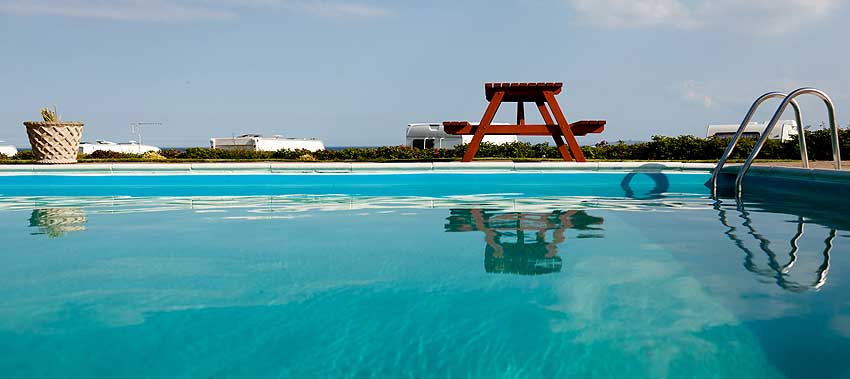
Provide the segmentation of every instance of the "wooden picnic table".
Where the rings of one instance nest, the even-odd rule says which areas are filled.
[[[485,83],[485,98],[490,102],[481,120],[477,125],[471,124],[467,121],[447,121],[442,124],[446,133],[457,135],[474,135],[463,157],[464,162],[472,161],[485,135],[551,135],[564,160],[569,161],[585,162],[586,160],[575,137],[604,131],[605,120],[588,120],[568,123],[555,96],[562,91],[563,83],[542,82],[538,83]],[[492,125],[493,119],[502,102],[517,102],[517,123],[509,125]],[[546,124],[525,124],[524,102],[535,103],[543,119]]]

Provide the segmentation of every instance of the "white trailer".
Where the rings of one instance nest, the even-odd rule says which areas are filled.
[[[304,149],[313,152],[326,149],[322,141],[314,138],[306,139],[292,138],[288,138],[280,136],[266,137],[260,135],[250,134],[235,137],[215,138],[211,138],[210,143],[211,148],[227,150],[271,151]]]
[[[769,139],[778,139],[782,141],[792,141],[798,134],[796,121],[792,120],[780,120],[768,136]],[[719,138],[730,138],[734,136],[740,126],[739,124],[722,124],[718,125],[707,125],[706,138],[714,137]],[[741,138],[760,138],[767,127],[766,123],[750,122],[745,128]]]
[[[86,154],[90,154],[96,151],[110,151],[131,154],[141,154],[149,152],[159,152],[160,148],[149,145],[142,145],[134,141],[130,141],[127,143],[118,143],[102,140],[98,140],[94,143],[86,142],[81,142],[79,146],[79,152]]]
[[[0,154],[1,154],[7,157],[11,157],[17,154],[18,151],[15,146],[11,145],[5,145],[2,143],[6,141],[0,141]]]
[[[473,135],[455,135],[449,134],[444,131],[442,123],[414,123],[407,125],[405,145],[418,148],[438,148],[449,149],[462,144],[468,144],[472,139]],[[516,135],[485,135],[483,142],[498,144],[517,142],[518,140]],[[493,125],[510,125],[506,123],[493,123]]]

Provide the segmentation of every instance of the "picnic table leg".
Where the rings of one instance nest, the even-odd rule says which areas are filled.
[[[566,241],[566,237],[565,232],[569,229],[574,227],[574,226],[571,220],[572,216],[577,212],[574,211],[569,211],[558,216],[560,222],[560,226],[553,234],[553,241],[551,245],[554,247],[561,244]],[[557,255],[557,250],[552,249],[554,250],[551,252],[552,256]]]
[[[505,91],[499,91],[495,92],[482,118],[466,151],[462,160],[464,162],[471,162],[479,148],[485,134],[486,129],[491,123],[504,97]]]
[[[488,226],[485,220],[483,211],[479,209],[474,209],[470,211],[475,224],[475,229],[485,233],[485,240],[486,244],[493,248],[494,252],[493,255],[497,258],[504,258],[504,247],[499,242],[497,233],[493,229]]]
[[[564,142],[561,136],[552,134],[552,137],[560,153],[565,161],[572,161],[572,158],[567,147]],[[555,124],[544,102],[538,101],[536,103],[539,110],[543,119],[546,124]]]
[[[517,105],[517,125],[525,125],[524,104],[523,102],[518,102]]]
[[[570,127],[556,99],[551,91],[544,91],[543,93],[546,100],[553,113],[556,120],[566,141],[569,146],[573,156],[577,162],[587,162],[576,139],[572,132]]]

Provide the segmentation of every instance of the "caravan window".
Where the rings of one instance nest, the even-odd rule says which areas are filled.
[[[412,142],[412,146],[415,148],[426,149],[430,149],[434,148],[434,139],[414,139]]]
[[[719,132],[721,133],[716,133],[711,137],[718,138],[730,138],[734,137],[735,133],[733,132]],[[750,138],[757,139],[760,137],[760,133],[756,132],[746,132],[742,133],[742,138]]]

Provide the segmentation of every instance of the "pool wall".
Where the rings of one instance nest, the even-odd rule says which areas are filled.
[[[235,163],[84,163],[69,165],[42,165],[32,164],[0,165],[0,176],[164,176],[297,174],[395,174],[418,173],[497,173],[520,172],[532,173],[647,172],[678,172],[709,173],[715,166],[711,163],[654,162],[536,162],[481,161],[468,163],[458,162],[369,163],[351,162],[257,162]],[[752,166],[744,182],[744,192],[747,196],[760,195],[771,197],[836,199],[850,190],[850,171],[785,167]],[[724,169],[719,180],[720,189],[729,193],[740,165],[728,165]]]
[[[826,169],[813,169],[786,167],[752,166],[748,172],[742,185],[744,198],[754,195],[769,197],[785,201],[793,200],[798,201],[802,200],[811,201],[828,202],[844,198],[844,194],[850,192],[850,171],[846,171]],[[728,192],[732,190],[740,165],[732,165],[724,168],[718,180],[718,187]],[[844,201],[836,202],[836,206],[843,206]]]

